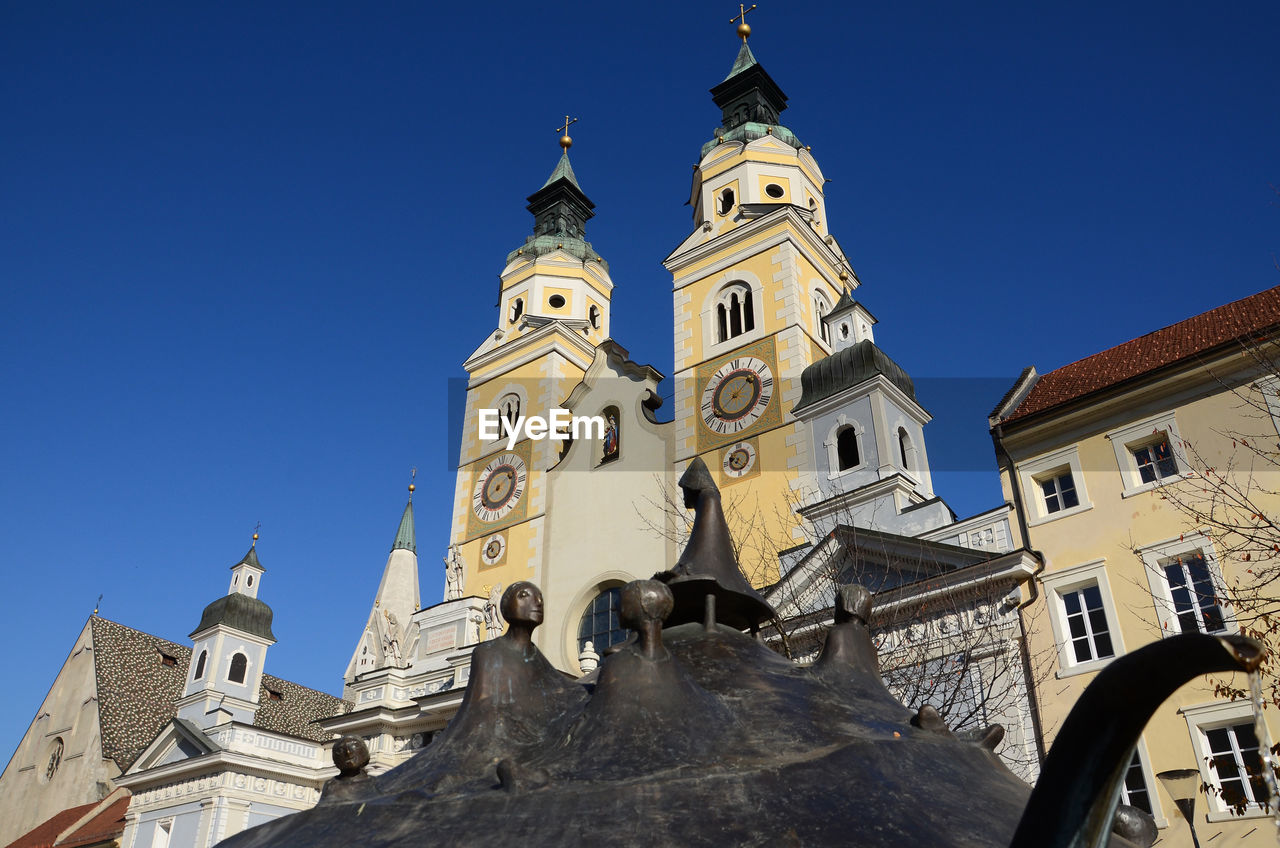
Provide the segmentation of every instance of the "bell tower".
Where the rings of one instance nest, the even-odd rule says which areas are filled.
[[[677,470],[700,455],[723,490],[731,531],[762,552],[752,563],[744,549],[741,565],[755,585],[776,579],[777,559],[767,552],[786,549],[803,538],[793,516],[796,504],[809,489],[811,461],[802,425],[789,413],[801,397],[800,374],[810,364],[834,352],[829,327],[823,320],[846,290],[859,285],[833,235],[828,231],[822,171],[809,150],[781,120],[788,98],[755,57],[747,42],[751,30],[742,11],[737,32],[742,42],[727,78],[711,89],[712,100],[721,111],[721,124],[701,150],[692,183],[693,231],[663,263],[673,275],[675,318],[675,402]]]
[[[468,393],[456,484],[449,561],[461,563],[460,595],[485,596],[521,579],[541,582],[546,539],[547,471],[558,462],[566,442],[549,438],[531,438],[522,430],[509,434],[520,421],[535,416],[547,418],[553,408],[561,406],[595,359],[597,346],[609,338],[612,284],[607,263],[585,238],[586,222],[593,216],[594,205],[581,188],[568,156],[573,142],[567,131],[576,120],[567,116],[557,129],[562,154],[545,183],[526,200],[534,220],[533,233],[508,255],[499,280],[499,312],[497,326],[463,365],[468,373]],[[482,428],[482,414],[491,423],[487,433]],[[491,410],[497,410],[501,420],[494,422]]]

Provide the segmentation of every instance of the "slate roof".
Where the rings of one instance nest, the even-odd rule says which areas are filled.
[[[127,771],[143,750],[175,715],[174,703],[182,694],[192,649],[94,615],[91,619],[103,757],[114,760],[122,772]],[[349,712],[353,705],[341,699],[264,673],[260,693],[260,705],[253,723],[260,728],[316,741],[327,741],[333,735],[314,724],[315,720]],[[172,665],[164,664],[163,655],[175,658]],[[279,701],[269,695],[269,690],[281,694]]]
[[[1220,346],[1255,339],[1259,334],[1280,328],[1280,285],[1256,294],[1197,315],[1044,374],[1020,404],[1004,420],[1015,420],[1056,407],[1174,364],[1188,362]]]
[[[864,340],[818,360],[805,368],[801,375],[802,395],[793,412],[800,410],[851,387],[858,385],[878,374],[882,374],[912,400],[916,400],[912,380],[902,368],[869,339]]]

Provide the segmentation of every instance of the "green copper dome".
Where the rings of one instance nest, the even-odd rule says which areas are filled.
[[[915,397],[913,382],[904,370],[870,340],[864,340],[822,359],[807,367],[801,374],[802,398],[793,411],[797,411],[859,384],[877,375],[882,375],[914,401]]]
[[[260,600],[241,593],[235,592],[214,601],[205,608],[199,626],[189,635],[193,636],[215,625],[221,625],[270,640],[276,641],[271,628],[273,613],[269,606]]]

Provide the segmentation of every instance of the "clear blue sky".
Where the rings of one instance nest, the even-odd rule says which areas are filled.
[[[410,466],[420,467],[416,504],[424,605],[439,600],[453,478],[448,447],[447,381],[496,323],[495,289],[504,258],[532,229],[524,201],[556,164],[556,125],[566,111],[578,117],[572,163],[598,211],[587,233],[613,269],[613,334],[640,361],[671,371],[671,280],[659,262],[688,233],[690,168],[720,118],[706,91],[726,75],[737,50],[728,2],[656,3],[222,3],[7,3],[0,12],[0,235],[0,518],[5,588],[0,759],[7,761],[101,592],[103,616],[182,642],[206,603],[221,595],[257,521],[262,521],[263,598],[277,611],[271,673],[337,693],[396,529]],[[964,515],[1000,501],[985,416],[1023,365],[1048,369],[1279,282],[1280,208],[1269,184],[1280,183],[1279,3],[1108,3],[766,3],[751,15],[754,53],[792,99],[783,120],[816,154],[828,178],[828,219],[864,283],[857,296],[880,318],[876,340],[915,377],[935,420],[927,432],[938,490]]]

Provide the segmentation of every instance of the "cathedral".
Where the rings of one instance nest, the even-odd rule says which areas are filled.
[[[449,722],[468,682],[470,651],[504,630],[498,600],[506,586],[525,579],[543,588],[546,622],[533,637],[553,666],[574,677],[590,672],[626,634],[618,620],[620,587],[674,565],[692,520],[680,502],[676,482],[692,460],[702,458],[720,488],[743,572],[778,612],[775,631],[760,634],[803,662],[827,621],[836,584],[859,581],[877,592],[887,678],[894,667],[934,678],[956,669],[962,687],[941,698],[931,690],[905,694],[959,719],[1003,724],[1010,730],[1000,753],[1029,780],[1037,762],[1016,614],[1035,566],[1028,551],[1013,549],[1008,504],[960,521],[933,489],[924,429],[930,418],[909,376],[875,341],[876,317],[857,297],[861,282],[836,237],[819,162],[783,118],[787,97],[752,52],[744,18],[730,72],[709,92],[722,124],[694,155],[690,232],[663,263],[672,276],[674,336],[672,410],[660,410],[662,372],[633,360],[610,332],[613,280],[608,263],[586,238],[595,207],[571,166],[568,117],[550,177],[526,199],[533,230],[502,259],[497,315],[474,316],[479,344],[466,360],[467,394],[449,540],[434,541],[428,580],[444,580],[444,602],[422,609],[411,489],[364,627],[344,671],[344,703],[264,675],[271,612],[257,596],[263,570],[253,549],[234,567],[230,591],[207,608],[189,646],[156,643],[168,683],[148,736],[103,782],[97,797],[65,797],[63,806],[104,800],[117,785],[134,792],[120,845],[208,846],[243,827],[313,804],[330,769],[322,742],[350,733],[367,741],[374,775],[402,764]],[[271,727],[284,701],[304,712]],[[34,741],[16,755],[36,762],[45,752]],[[957,638],[977,630],[983,643],[957,647]],[[1013,695],[997,706],[983,696],[996,688]]]

